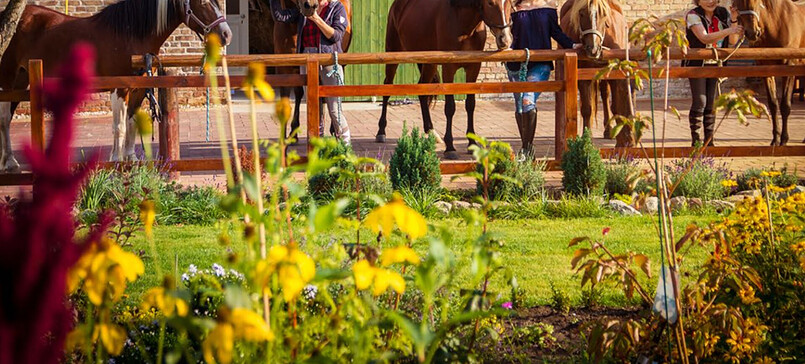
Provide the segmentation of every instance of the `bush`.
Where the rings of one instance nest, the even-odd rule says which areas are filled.
[[[722,181],[729,179],[731,174],[725,165],[716,165],[715,159],[711,157],[695,157],[686,159],[674,161],[672,165],[668,167],[668,175],[672,184],[677,186],[673,192],[673,196],[684,196],[690,198],[699,198],[703,200],[711,200],[723,198],[729,190],[722,185]]]
[[[758,188],[755,181],[759,181],[762,177],[761,175],[765,170],[754,168],[750,168],[745,171],[736,178],[737,186],[738,191],[752,190]],[[770,182],[777,187],[788,187],[799,182],[799,179],[796,172],[792,173],[789,172],[787,166],[779,170],[780,174],[770,178]]]
[[[606,209],[599,198],[591,196],[574,196],[564,196],[558,201],[548,204],[546,209],[550,217],[572,219],[577,218],[602,217],[610,216],[610,212]]]
[[[186,286],[189,291],[190,297],[189,307],[191,312],[197,316],[206,317],[216,317],[219,306],[224,303],[224,289],[228,286],[245,286],[245,275],[232,269],[228,270],[217,264],[213,264],[211,269],[199,270],[196,266],[191,264],[186,272],[182,274],[181,279],[182,283]]]
[[[631,158],[619,158],[613,163],[606,164],[606,177],[605,192],[613,197],[615,194],[626,195],[632,195],[633,192],[645,192],[648,188],[644,173],[635,161]]]
[[[402,136],[389,162],[389,174],[393,188],[397,190],[407,189],[412,190],[419,190],[428,188],[439,189],[441,182],[440,163],[436,153],[436,138],[432,135],[420,134],[416,127],[409,133],[404,125]]]
[[[508,159],[499,161],[492,172],[507,176],[521,183],[520,185],[504,180],[493,180],[490,184],[489,192],[491,200],[512,201],[529,201],[542,196],[542,190],[545,182],[544,173],[546,164],[543,162],[538,162],[530,158],[522,160],[516,160]],[[483,188],[476,182],[478,194],[480,194]],[[511,149],[507,152],[511,153]]]
[[[343,181],[339,181],[339,177],[338,173],[333,173],[328,171],[312,176],[308,182],[308,191],[311,196],[318,201],[324,201],[331,200],[337,193],[347,190],[347,184]],[[336,143],[327,143],[326,147],[319,149],[319,157],[325,159],[331,159],[348,154],[353,153],[352,147],[338,140]],[[335,163],[334,167],[345,169],[350,169],[353,167],[347,162],[342,160]]]
[[[565,192],[578,195],[602,195],[606,180],[606,169],[602,161],[599,150],[593,145],[590,129],[585,129],[583,135],[575,138],[568,141],[568,149],[562,156],[561,168],[563,172],[562,182],[564,187]]]

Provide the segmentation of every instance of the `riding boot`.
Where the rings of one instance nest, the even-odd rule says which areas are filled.
[[[715,120],[715,116],[712,112],[704,115],[704,141],[709,141],[706,145],[710,147],[714,146],[714,136]]]
[[[523,113],[516,112],[515,117],[521,142],[521,150],[525,150],[525,136],[524,119],[524,115]]]
[[[701,129],[703,115],[699,112],[691,111],[689,116],[689,120],[692,140],[691,145],[695,147],[697,143],[701,143],[701,137],[699,131],[700,127]]]
[[[523,114],[523,121],[525,132],[526,130],[524,145],[524,149],[529,153],[533,153],[533,143],[536,131],[537,121],[537,112],[535,108]]]

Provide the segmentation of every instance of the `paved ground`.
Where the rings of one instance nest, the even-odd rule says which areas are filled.
[[[386,144],[374,143],[380,111],[379,103],[345,103],[343,108],[352,132],[354,149],[361,154],[388,160],[401,133],[403,121],[410,126],[421,126],[420,109],[418,103],[390,107]],[[213,120],[210,130],[210,140],[206,141],[206,111],[202,109],[180,111],[181,158],[219,157],[218,138]],[[515,150],[519,147],[519,138],[514,120],[511,101],[478,101],[476,109],[476,133],[492,139],[510,142]],[[100,152],[105,158],[111,147],[111,115],[99,116],[80,116],[78,126],[75,155],[77,161],[93,153]],[[751,126],[742,126],[734,119],[727,119],[717,133],[716,143],[720,146],[768,145],[771,138],[771,126],[767,120],[752,120]],[[554,112],[554,102],[539,102],[538,107],[537,155],[553,158]],[[805,157],[787,158],[734,158],[725,160],[732,169],[741,170],[751,166],[772,165],[805,166]],[[669,146],[687,146],[690,142],[687,114],[684,110],[681,122],[669,113],[667,128],[667,140]],[[466,138],[461,137],[466,127],[466,115],[463,104],[459,101],[453,129],[456,140],[456,147],[462,158],[468,159]],[[250,130],[248,104],[236,101],[234,108],[239,142],[244,143],[250,140]],[[800,143],[805,136],[805,104],[796,101],[789,132],[793,143]],[[272,118],[271,106],[261,106],[258,115],[260,138],[275,139],[278,135],[278,128]],[[30,123],[28,119],[17,119],[12,124],[12,146],[17,153],[29,139]],[[214,172],[183,173],[182,182],[194,184],[205,183],[220,183]],[[443,136],[445,128],[445,119],[442,103],[436,103],[431,110],[436,130]],[[603,129],[600,122],[592,128],[598,146],[614,146],[614,141],[602,139]],[[689,100],[677,100],[670,103],[681,111],[689,107]],[[648,102],[642,100],[637,107],[645,113],[649,108]],[[304,151],[305,136],[303,131],[299,150]],[[438,150],[441,157],[445,145],[438,145]],[[217,110],[211,110],[210,115],[214,118]],[[0,189],[0,193],[14,191],[7,189]],[[556,181],[558,174],[552,174],[552,180]],[[661,114],[656,114],[657,119],[661,121]]]

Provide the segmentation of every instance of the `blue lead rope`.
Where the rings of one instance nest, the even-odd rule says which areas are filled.
[[[336,80],[338,86],[343,86],[344,82],[339,71],[340,66],[338,60],[338,52],[333,52],[334,60],[334,66],[332,70],[326,74],[327,77],[331,77],[335,76]],[[340,138],[341,131],[342,125],[341,126],[342,110],[342,104],[341,99],[339,96],[337,99],[337,121],[338,125],[336,127],[336,136]]]

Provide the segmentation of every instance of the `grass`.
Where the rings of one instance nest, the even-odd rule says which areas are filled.
[[[611,231],[607,237],[607,245],[613,253],[617,254],[627,249],[646,254],[651,258],[653,277],[646,287],[651,293],[656,285],[656,277],[660,256],[658,240],[651,217],[643,216],[615,218],[584,218],[565,220],[517,220],[495,221],[490,224],[490,231],[497,233],[505,245],[502,250],[503,260],[507,266],[516,276],[520,286],[526,291],[525,305],[548,305],[551,301],[550,281],[558,290],[566,291],[575,307],[581,304],[580,278],[570,269],[570,262],[574,249],[566,246],[573,237],[581,236],[600,237],[603,227],[610,227]],[[131,286],[128,304],[137,304],[144,290],[161,282],[155,264],[159,264],[163,274],[174,273],[174,260],[178,257],[178,274],[184,272],[190,263],[202,268],[209,268],[214,262],[226,266],[228,249],[242,256],[247,253],[245,245],[239,242],[226,247],[218,243],[219,230],[214,227],[190,226],[159,226],[154,229],[155,244],[158,258],[146,258],[146,274]],[[467,285],[470,279],[469,268],[469,246],[464,242],[476,236],[479,232],[467,227],[458,218],[433,221],[434,226],[449,229],[453,234],[453,240],[447,244],[459,260],[459,281]],[[600,304],[611,306],[629,306],[637,301],[628,302],[619,288],[608,285],[603,290]],[[695,216],[689,215],[676,217],[677,236],[681,236],[685,226],[691,223],[705,224],[715,219],[714,215]],[[508,289],[501,274],[491,282],[490,291],[508,298]],[[355,233],[344,230],[334,230],[330,236],[340,241],[350,241]],[[699,249],[686,259],[689,269],[704,259],[705,253]],[[133,240],[134,249],[150,252],[149,244],[140,235]],[[426,246],[422,243],[414,247],[421,253],[425,252]],[[331,239],[318,239],[325,242]]]

